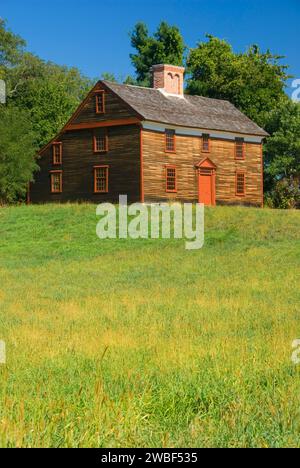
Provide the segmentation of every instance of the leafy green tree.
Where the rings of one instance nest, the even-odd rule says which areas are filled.
[[[276,180],[280,180],[284,178],[295,178],[300,179],[300,103],[295,103],[288,99],[279,104],[277,108],[269,114],[269,120],[266,126],[267,129],[272,136],[268,138],[265,147],[265,151],[266,173]]]
[[[106,81],[115,82],[115,83],[119,81],[117,80],[116,76],[112,73],[108,72],[104,72],[101,77],[101,79]]]
[[[149,36],[148,28],[144,23],[140,22],[136,24],[136,25],[131,35],[131,45],[138,52],[135,54],[131,54],[130,57],[133,65],[136,71],[136,83],[142,86],[149,87],[151,84],[151,80],[150,69],[153,65],[163,63],[182,66],[184,61],[184,57],[185,47],[183,38],[179,30],[176,26],[170,26],[165,22],[161,22],[157,30],[153,36]]]
[[[6,70],[11,67],[17,64],[24,50],[25,44],[24,40],[7,29],[6,22],[0,18],[0,79],[6,79]]]
[[[272,208],[287,209],[300,209],[300,189],[299,184],[300,180],[284,178],[284,179],[277,181],[273,186],[272,190],[266,194],[266,205]]]
[[[124,84],[128,85],[132,85],[136,86],[139,85],[138,81],[134,78],[132,76],[128,75],[125,79],[123,83]]]
[[[269,51],[263,54],[257,45],[253,45],[244,53],[235,53],[229,43],[208,34],[208,41],[199,43],[197,47],[190,51],[187,61],[187,69],[189,76],[187,87],[187,92],[208,97],[228,100],[258,124],[264,126],[268,120],[269,112],[276,108],[279,101],[286,97],[285,92],[286,81],[289,77],[286,72],[287,67],[279,62],[283,57],[273,54]]]
[[[33,171],[37,169],[35,158],[36,148],[33,143],[34,138],[30,117],[26,111],[13,107],[0,106],[0,204],[11,203],[24,198],[28,186],[28,182],[32,180]]]
[[[92,81],[82,76],[76,68],[70,68],[56,65],[50,62],[45,62],[30,54],[26,54],[19,66],[14,69],[11,79],[12,88],[14,89],[11,99],[15,105],[22,109],[27,109],[30,114],[35,136],[35,144],[40,147],[47,143],[62,127],[67,121],[93,85]]]
[[[101,79],[107,81],[109,81],[115,83],[121,83],[129,85],[138,85],[138,83],[136,79],[129,75],[125,76],[127,77],[121,76],[117,77],[112,73],[108,72],[104,72],[101,76]]]
[[[267,194],[267,203],[276,208],[300,208],[300,104],[294,103],[289,99],[286,99],[279,104],[277,108],[270,113],[266,128],[272,136],[267,139],[264,150],[265,160],[265,187]]]

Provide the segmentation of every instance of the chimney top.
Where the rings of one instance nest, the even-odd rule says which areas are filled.
[[[153,88],[172,95],[183,96],[184,94],[184,74],[185,68],[177,66],[164,64],[158,64],[151,67],[152,76]]]

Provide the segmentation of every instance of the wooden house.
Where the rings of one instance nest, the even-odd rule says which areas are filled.
[[[152,67],[153,79],[153,88],[146,88],[99,81],[91,91],[61,131],[39,154],[40,171],[35,174],[35,182],[31,184],[29,197],[32,203],[64,202],[69,201],[118,202],[120,195],[127,195],[129,202],[156,202],[171,201],[202,202],[207,205],[224,204],[240,204],[258,206],[263,205],[263,164],[262,141],[268,134],[227,101],[212,99],[184,94],[184,68],[168,65],[156,65]]]

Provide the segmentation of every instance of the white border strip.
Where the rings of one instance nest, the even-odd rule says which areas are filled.
[[[244,137],[245,142],[253,143],[257,143],[261,144],[264,138],[265,137],[254,136],[250,136],[246,134],[239,134],[231,133],[220,131],[210,131],[206,129],[198,129],[194,128],[182,127],[172,125],[162,124],[154,122],[148,121],[143,121],[142,123],[143,129],[148,130],[164,133],[166,129],[171,129],[175,130],[176,134],[181,135],[194,136],[198,136],[200,137],[204,134],[208,134],[213,138],[230,140],[234,141],[238,137]]]

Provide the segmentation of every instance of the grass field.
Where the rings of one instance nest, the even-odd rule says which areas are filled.
[[[292,341],[300,336],[299,274],[300,270],[300,213],[236,208],[206,209],[206,245],[201,251],[185,251],[183,241],[110,240],[100,241],[95,234],[96,220],[95,207],[90,205],[0,208],[0,339],[6,340],[8,364],[0,366],[0,447],[300,447],[300,368],[291,363]]]

